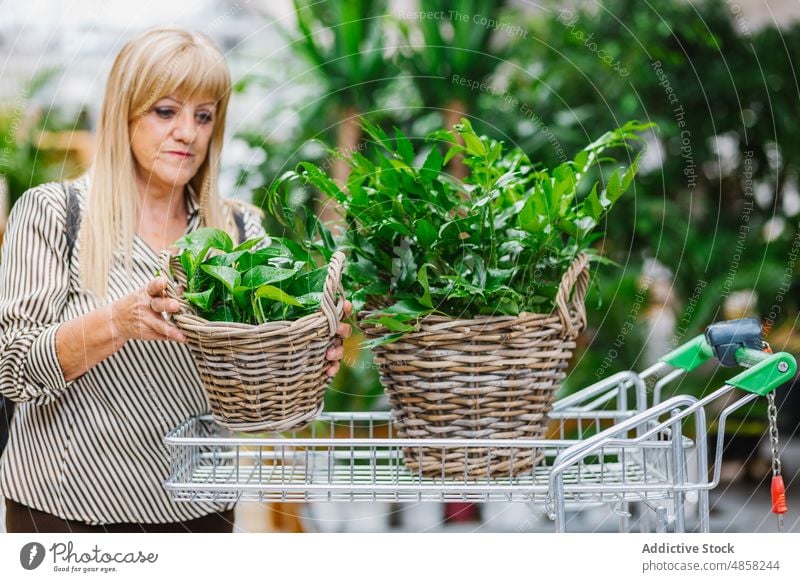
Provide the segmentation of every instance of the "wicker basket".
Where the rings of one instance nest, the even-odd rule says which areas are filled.
[[[586,325],[584,301],[589,284],[588,259],[581,253],[564,275],[556,295],[556,308],[552,314],[522,314],[518,317],[496,316],[459,320],[431,315],[421,321],[419,331],[407,334],[401,340],[375,348],[375,362],[379,367],[382,382],[390,400],[398,436],[402,438],[545,439],[547,417],[575,347],[575,338]],[[404,447],[404,457],[407,468],[414,473],[433,478],[442,477],[477,479],[492,477],[512,477],[530,470],[544,456],[542,451],[530,448],[430,447]],[[363,325],[366,336],[377,337],[388,332],[381,326]],[[360,314],[362,320],[369,312]]]
[[[303,428],[322,412],[325,391],[331,380],[327,374],[326,350],[332,345],[343,312],[344,294],[341,285],[341,277],[345,259],[341,252],[336,252],[331,259],[319,311],[294,321],[277,321],[256,325],[227,322],[212,322],[195,315],[192,308],[176,291],[176,284],[186,285],[186,278],[178,257],[163,253],[161,259],[162,269],[170,282],[165,295],[181,303],[181,312],[172,315],[173,322],[188,337],[188,344],[206,391],[213,418],[222,426],[237,431],[280,431]]]

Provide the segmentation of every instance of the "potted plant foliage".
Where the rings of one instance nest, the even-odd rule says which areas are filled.
[[[285,239],[271,238],[271,245],[259,247],[263,237],[248,239],[236,247],[227,232],[212,228],[202,228],[185,236],[175,244],[181,251],[178,255],[162,254],[162,272],[168,278],[167,296],[177,300],[183,309],[172,318],[186,336],[207,393],[212,414],[217,422],[233,430],[248,431],[297,429],[307,424],[321,412],[325,390],[330,381],[326,373],[325,351],[331,346],[343,312],[344,297],[340,280],[345,256],[340,252],[329,252],[321,246],[303,245]]]
[[[584,299],[589,286],[589,259],[602,260],[591,246],[601,235],[595,231],[618,198],[629,188],[638,169],[638,157],[631,147],[646,126],[632,121],[599,137],[571,159],[553,168],[540,167],[520,150],[477,134],[466,119],[452,131],[435,131],[418,148],[398,130],[391,136],[365,119],[362,126],[372,142],[365,152],[346,157],[351,170],[346,188],[341,188],[315,164],[301,163],[295,171],[287,172],[270,188],[272,210],[286,214],[291,191],[286,184],[294,179],[318,189],[340,205],[347,227],[340,245],[351,253],[345,280],[367,335],[391,403],[398,434],[406,438],[544,438],[546,416],[574,349],[575,339],[585,325]],[[429,477],[459,476],[471,479],[501,475],[511,476],[530,469],[542,455],[541,451],[508,447],[485,449],[477,448],[406,447],[405,461],[410,470]],[[470,175],[460,181],[444,171],[449,160],[459,154]],[[630,153],[628,164],[603,173],[602,169],[615,160],[607,155],[614,149]]]

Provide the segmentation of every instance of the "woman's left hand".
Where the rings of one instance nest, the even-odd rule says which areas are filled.
[[[337,329],[336,336],[333,345],[326,351],[326,359],[333,362],[327,370],[327,375],[331,377],[335,376],[339,370],[340,366],[340,361],[344,355],[343,340],[351,335],[352,331],[351,325],[344,323],[340,323]],[[350,301],[345,300],[343,308],[343,319],[351,315],[353,307]]]

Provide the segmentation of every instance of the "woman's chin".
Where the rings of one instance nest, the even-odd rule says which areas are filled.
[[[187,172],[169,173],[165,172],[155,176],[153,182],[162,184],[166,187],[175,188],[185,187],[190,181],[194,175]]]

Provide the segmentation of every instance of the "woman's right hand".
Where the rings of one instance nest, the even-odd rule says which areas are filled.
[[[147,285],[136,291],[123,297],[112,304],[112,318],[115,336],[122,343],[130,339],[186,342],[187,338],[177,327],[164,319],[162,312],[173,313],[180,311],[180,307],[177,301],[164,297],[163,293],[167,285],[167,280],[161,276],[150,281]]]

